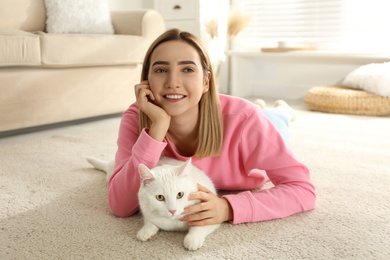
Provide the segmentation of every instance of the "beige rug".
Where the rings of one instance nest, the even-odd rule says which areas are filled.
[[[366,259],[390,259],[390,118],[335,115],[301,111],[297,119],[291,126],[291,146],[298,158],[309,166],[318,196],[317,206],[315,210],[282,219],[257,223],[235,225],[227,224],[208,237],[203,247],[195,252],[186,251],[182,245],[185,233],[160,232],[149,242],[136,241],[136,233],[142,225],[140,214],[124,219],[116,218],[110,211],[106,196],[106,186],[103,173],[92,169],[84,158],[89,155],[107,159],[114,155],[116,145],[117,125],[112,123],[94,130],[83,131],[68,135],[57,135],[47,139],[0,147],[0,259]]]

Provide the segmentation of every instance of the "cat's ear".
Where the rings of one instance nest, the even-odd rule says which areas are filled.
[[[192,161],[191,158],[187,160],[184,164],[180,166],[179,171],[180,176],[182,177],[186,177],[188,176],[190,171],[189,169]]]
[[[138,168],[138,170],[141,180],[142,185],[145,186],[152,181],[156,179],[155,178],[153,174],[149,168],[145,165],[144,164],[140,164]]]

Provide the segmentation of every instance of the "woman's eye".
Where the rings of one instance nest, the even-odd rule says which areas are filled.
[[[180,199],[184,196],[184,192],[180,192],[177,194],[177,198]]]
[[[195,71],[191,68],[188,68],[184,69],[184,72],[193,72]]]
[[[163,73],[167,71],[164,69],[156,69],[155,72],[158,73]]]
[[[156,199],[159,201],[164,201],[165,199],[166,198],[162,195],[156,195]]]

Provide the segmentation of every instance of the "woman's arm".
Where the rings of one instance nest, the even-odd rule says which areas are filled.
[[[234,195],[228,195],[224,196],[229,202],[233,210],[233,223],[254,222],[286,217],[293,214],[313,209],[315,205],[316,196],[314,186],[310,179],[310,173],[307,167],[298,161],[294,156],[270,121],[259,110],[255,110],[254,114],[249,117],[243,129],[241,139],[240,159],[245,163],[244,171],[249,176],[256,176],[256,171],[265,170],[270,180],[274,185],[273,188],[261,190],[254,193],[247,191]]]
[[[137,102],[130,107],[122,116],[118,139],[118,148],[115,159],[115,164],[114,173],[108,184],[108,196],[110,207],[114,214],[120,217],[127,217],[135,213],[138,209],[138,200],[137,196],[140,185],[140,178],[138,172],[138,166],[141,163],[151,168],[155,167],[166,144],[164,140],[166,134],[170,123],[170,116],[161,108],[156,105],[151,101],[156,99],[150,89],[148,81],[143,81],[135,86],[135,94]],[[151,124],[150,129],[143,129],[139,135],[139,111],[143,111],[151,120]]]
[[[247,191],[234,195],[226,195],[224,196],[229,202],[233,210],[233,219],[232,223],[236,224],[248,222],[255,222],[286,217],[301,212],[314,209],[316,197],[314,187],[310,181],[308,176],[304,176],[309,173],[303,168],[295,167],[267,173],[275,187],[259,191],[254,193]],[[280,179],[280,181],[275,181],[275,179]]]
[[[137,196],[140,185],[140,180],[138,172],[138,165],[141,163],[151,168],[155,167],[160,157],[162,152],[167,143],[157,141],[148,135],[148,129],[144,129],[140,135],[138,133],[138,111],[137,106],[133,105],[123,114],[120,126],[117,144],[118,148],[115,158],[115,164],[114,173],[108,184],[108,198],[110,207],[114,214],[120,217],[127,217],[135,213],[138,209],[138,198]]]

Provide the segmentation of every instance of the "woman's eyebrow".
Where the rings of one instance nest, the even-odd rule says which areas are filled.
[[[183,61],[178,61],[177,64],[180,65],[185,65],[189,64],[197,66],[195,62],[190,60],[185,60]],[[166,61],[157,61],[153,63],[152,67],[158,65],[170,65],[170,62]]]
[[[181,65],[191,64],[197,66],[195,62],[188,60],[184,60],[186,61],[179,61],[178,64]]]
[[[152,67],[156,65],[169,65],[170,63],[166,61],[157,61],[153,63]]]

